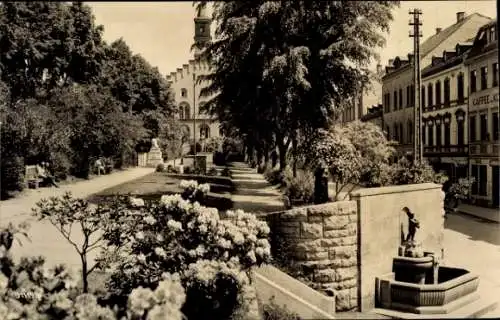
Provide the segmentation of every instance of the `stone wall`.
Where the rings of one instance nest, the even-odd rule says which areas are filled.
[[[428,183],[409,185],[362,189],[356,191],[351,194],[351,200],[357,201],[358,215],[358,254],[359,268],[357,272],[359,290],[358,295],[360,311],[364,312],[373,308],[375,299],[375,277],[390,273],[392,269],[392,260],[397,254],[401,239],[401,230],[406,234],[408,230],[408,219],[402,208],[406,206],[413,212],[421,224],[416,234],[416,240],[422,242],[422,246],[425,251],[433,251],[440,259],[442,255],[444,228],[444,211],[443,206],[444,194],[441,190],[441,185]]]
[[[357,309],[357,210],[355,201],[343,201],[318,205],[296,208],[283,212],[271,214],[267,217],[273,231],[280,235],[288,247],[286,249],[289,255],[310,281],[310,286],[318,290],[328,292],[328,290],[334,291],[336,298],[336,311],[343,311]]]

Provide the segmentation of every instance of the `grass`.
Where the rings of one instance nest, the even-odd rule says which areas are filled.
[[[159,172],[155,172],[148,175],[101,191],[88,197],[88,200],[93,203],[100,203],[105,202],[111,197],[119,195],[129,195],[142,198],[145,200],[158,200],[162,195],[177,194],[181,193],[183,191],[179,185],[181,180],[179,178],[171,177],[165,173]],[[207,201],[204,205],[217,208],[220,210],[228,210],[232,208],[231,195],[221,186],[223,188],[218,188],[219,186],[211,184],[211,191],[207,197]]]

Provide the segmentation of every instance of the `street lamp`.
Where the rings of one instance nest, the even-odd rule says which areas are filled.
[[[196,136],[196,73],[193,73],[193,126],[194,146],[194,167],[196,170],[196,157],[197,153]]]

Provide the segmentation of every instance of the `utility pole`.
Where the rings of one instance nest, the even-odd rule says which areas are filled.
[[[422,114],[420,90],[421,84],[420,55],[420,39],[422,36],[420,29],[422,22],[420,19],[420,15],[422,15],[422,11],[419,9],[414,9],[408,12],[412,17],[408,25],[413,26],[413,32],[410,32],[409,37],[413,38],[414,42],[413,63],[414,73],[413,77],[414,89],[414,145],[413,147],[414,163],[422,163],[423,159],[423,155],[422,126]]]
[[[196,135],[196,73],[193,73],[193,125],[194,145],[194,163],[193,167],[196,169],[197,164],[196,159],[197,154]]]

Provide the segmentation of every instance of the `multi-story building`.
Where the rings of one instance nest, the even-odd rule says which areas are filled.
[[[467,111],[468,103],[468,89],[467,69],[464,62],[473,43],[456,44],[453,51],[444,51],[441,57],[432,57],[431,63],[421,71],[422,78],[421,95],[421,101],[423,109],[422,122],[422,136],[424,147],[424,155],[437,171],[445,171],[451,181],[455,181],[459,178],[467,177],[468,159]],[[410,119],[409,126],[414,124]]]
[[[399,143],[397,150],[402,154],[412,153],[413,147],[414,91],[413,76],[413,55],[409,53],[406,60],[399,57],[389,60],[389,65],[385,69],[385,74],[382,78],[382,94],[384,126],[388,136]],[[464,12],[458,12],[456,23],[444,29],[438,28],[435,34],[427,39],[422,43],[420,48],[421,60],[421,65],[426,66],[432,63],[432,59],[436,60],[436,56],[442,56],[443,52],[455,48],[456,44],[466,42],[474,37],[478,29],[483,25],[492,19],[476,13],[466,16]]]
[[[211,41],[211,19],[207,15],[204,9],[198,11],[197,15],[194,19],[195,32],[194,39],[196,45],[194,54],[195,58],[190,60],[175,72],[172,72],[167,78],[179,109],[179,120],[183,124],[183,128],[189,137],[189,140],[192,144],[194,140],[202,145],[207,138],[221,136],[218,120],[212,116],[207,114],[203,110],[203,105],[207,102],[207,97],[200,97],[200,93],[203,88],[207,86],[206,82],[199,82],[198,77],[209,73],[211,69],[210,63],[202,59],[199,59],[202,48]]]
[[[498,39],[497,20],[481,26],[474,40],[473,46],[464,63],[468,67],[469,88],[468,110],[469,116],[469,164],[470,176],[475,177],[475,182],[472,188],[472,201],[479,205],[498,207],[499,203],[500,172],[499,125],[499,94]]]

